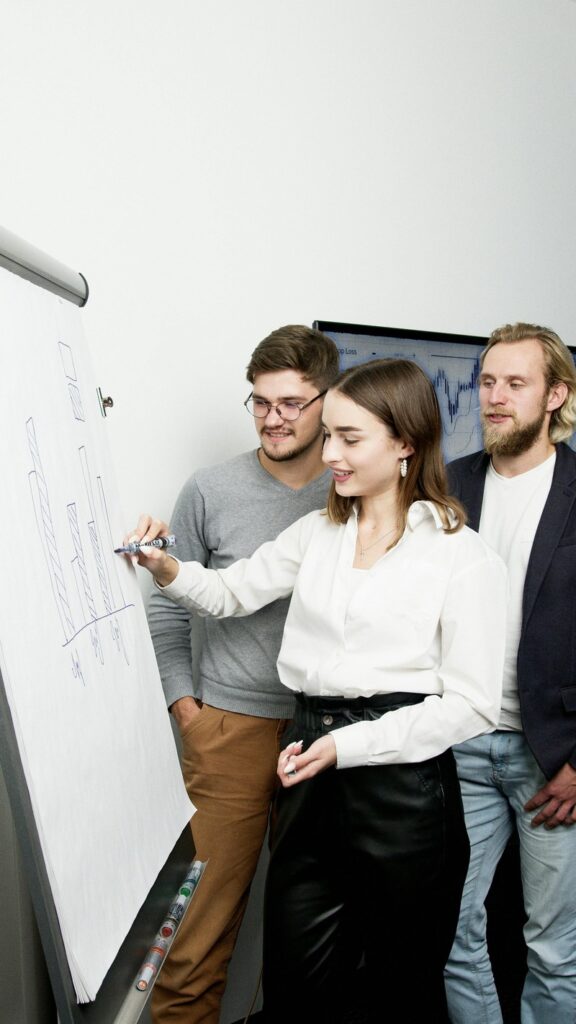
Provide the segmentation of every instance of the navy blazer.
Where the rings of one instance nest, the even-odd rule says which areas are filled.
[[[536,532],[528,564],[523,595],[522,626],[518,652],[517,671],[520,706],[523,728],[528,744],[546,776],[550,778],[568,761],[576,770],[576,455],[566,444],[556,445],[556,461],[551,488]],[[467,512],[470,527],[477,531],[479,527],[486,473],[490,458],[483,451],[452,462],[448,467],[451,493],[461,501]]]

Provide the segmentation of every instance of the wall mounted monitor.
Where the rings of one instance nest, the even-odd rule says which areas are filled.
[[[415,360],[432,380],[439,400],[444,430],[443,451],[447,462],[483,448],[479,414],[478,379],[480,368],[479,357],[487,341],[486,337],[386,327],[381,327],[316,320],[313,325],[334,340],[340,352],[340,365],[343,370],[367,361],[383,358],[402,358]],[[572,435],[570,446],[576,450],[576,435]],[[570,349],[576,363],[576,350]]]

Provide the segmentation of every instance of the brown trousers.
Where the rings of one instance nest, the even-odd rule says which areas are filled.
[[[153,1024],[217,1024],[228,966],[247,903],[250,888],[267,828],[271,803],[276,786],[276,767],[285,721],[227,712],[205,705],[183,735],[182,768],[189,796],[197,809],[191,823],[196,856],[208,864],[154,988],[151,1004]]]

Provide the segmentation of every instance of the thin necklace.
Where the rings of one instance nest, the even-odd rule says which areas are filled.
[[[365,555],[365,553],[396,530],[398,528],[395,526],[384,534],[379,537],[368,545],[364,547],[360,539],[360,535],[358,533],[358,538],[360,550],[360,558],[363,559]]]

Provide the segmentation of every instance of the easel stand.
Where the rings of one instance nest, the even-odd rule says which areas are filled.
[[[135,989],[136,977],[160,927],[193,861],[193,848],[190,828],[186,826],[138,913],[93,1002],[84,1004],[77,1003],[59,922],[20,752],[5,681],[0,670],[0,770],[8,796],[9,808],[3,803],[12,839],[12,822],[17,836],[25,875],[34,910],[60,1024],[135,1024],[139,1019],[151,991],[139,992]],[[71,270],[0,227],[0,267],[78,306],[84,306],[88,296],[88,286],[82,275]],[[6,978],[20,974],[22,965],[18,941],[6,943],[11,962],[0,964]],[[10,1024],[36,1024],[24,1009],[18,1019],[9,1007]],[[168,835],[174,837],[187,813],[185,805]],[[5,875],[15,866],[6,860]],[[66,893],[71,902],[75,901],[76,893]],[[174,776],[181,781],[176,761]],[[103,413],[109,400],[103,398]],[[6,666],[2,650],[0,664]],[[19,864],[14,876],[20,878]]]
[[[28,791],[20,760],[2,677],[0,672],[0,762],[6,785],[42,944],[58,1013],[59,1024],[136,1024],[151,994],[152,986],[145,992],[137,991],[134,983],[145,956],[190,866],[194,854],[190,828],[184,830],[119,951],[93,1003],[77,1004],[53,899],[47,875]]]

